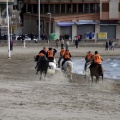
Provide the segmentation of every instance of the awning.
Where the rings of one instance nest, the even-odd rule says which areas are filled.
[[[92,20],[79,20],[79,22],[75,22],[75,24],[79,25],[88,24],[98,24],[98,23]]]
[[[57,25],[60,26],[70,26],[74,25],[74,22],[57,22]]]

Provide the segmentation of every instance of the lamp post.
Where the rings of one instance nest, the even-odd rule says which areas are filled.
[[[40,0],[38,0],[38,38],[40,41]]]
[[[8,40],[8,58],[11,59],[11,55],[10,46],[10,39],[9,26],[9,19],[8,6],[8,0],[6,0],[7,13],[7,25],[8,29],[7,34],[8,32],[8,38],[7,36]]]
[[[49,15],[50,15],[49,27],[49,35],[51,32],[51,13],[46,13]]]

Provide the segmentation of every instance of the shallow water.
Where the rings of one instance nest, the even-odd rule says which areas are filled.
[[[104,69],[104,78],[108,78],[113,79],[120,80],[120,58],[111,58],[109,59],[104,59],[104,62],[103,60],[102,65]],[[78,59],[79,58],[72,60],[73,62],[74,67],[73,71],[74,73],[83,74],[83,71],[85,62],[84,58],[80,58]]]

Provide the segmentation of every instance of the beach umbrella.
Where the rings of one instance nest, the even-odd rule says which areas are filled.
[[[49,40],[55,40],[59,39],[59,35],[56,33],[51,33],[49,36]]]

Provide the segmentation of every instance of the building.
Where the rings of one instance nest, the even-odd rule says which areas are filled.
[[[120,0],[40,0],[40,30],[41,34],[44,33],[48,34],[52,32],[58,33],[60,35],[68,34],[73,40],[75,35],[81,34],[82,35],[84,39],[88,37],[86,35],[90,33],[94,33],[93,39],[97,39],[97,34],[101,32],[106,32],[107,34],[107,38],[110,39],[119,39],[120,37],[119,31],[120,29],[119,23],[120,17]],[[23,33],[31,33],[38,34],[38,6],[37,0],[24,0],[24,4],[21,12],[21,16],[23,25]]]

